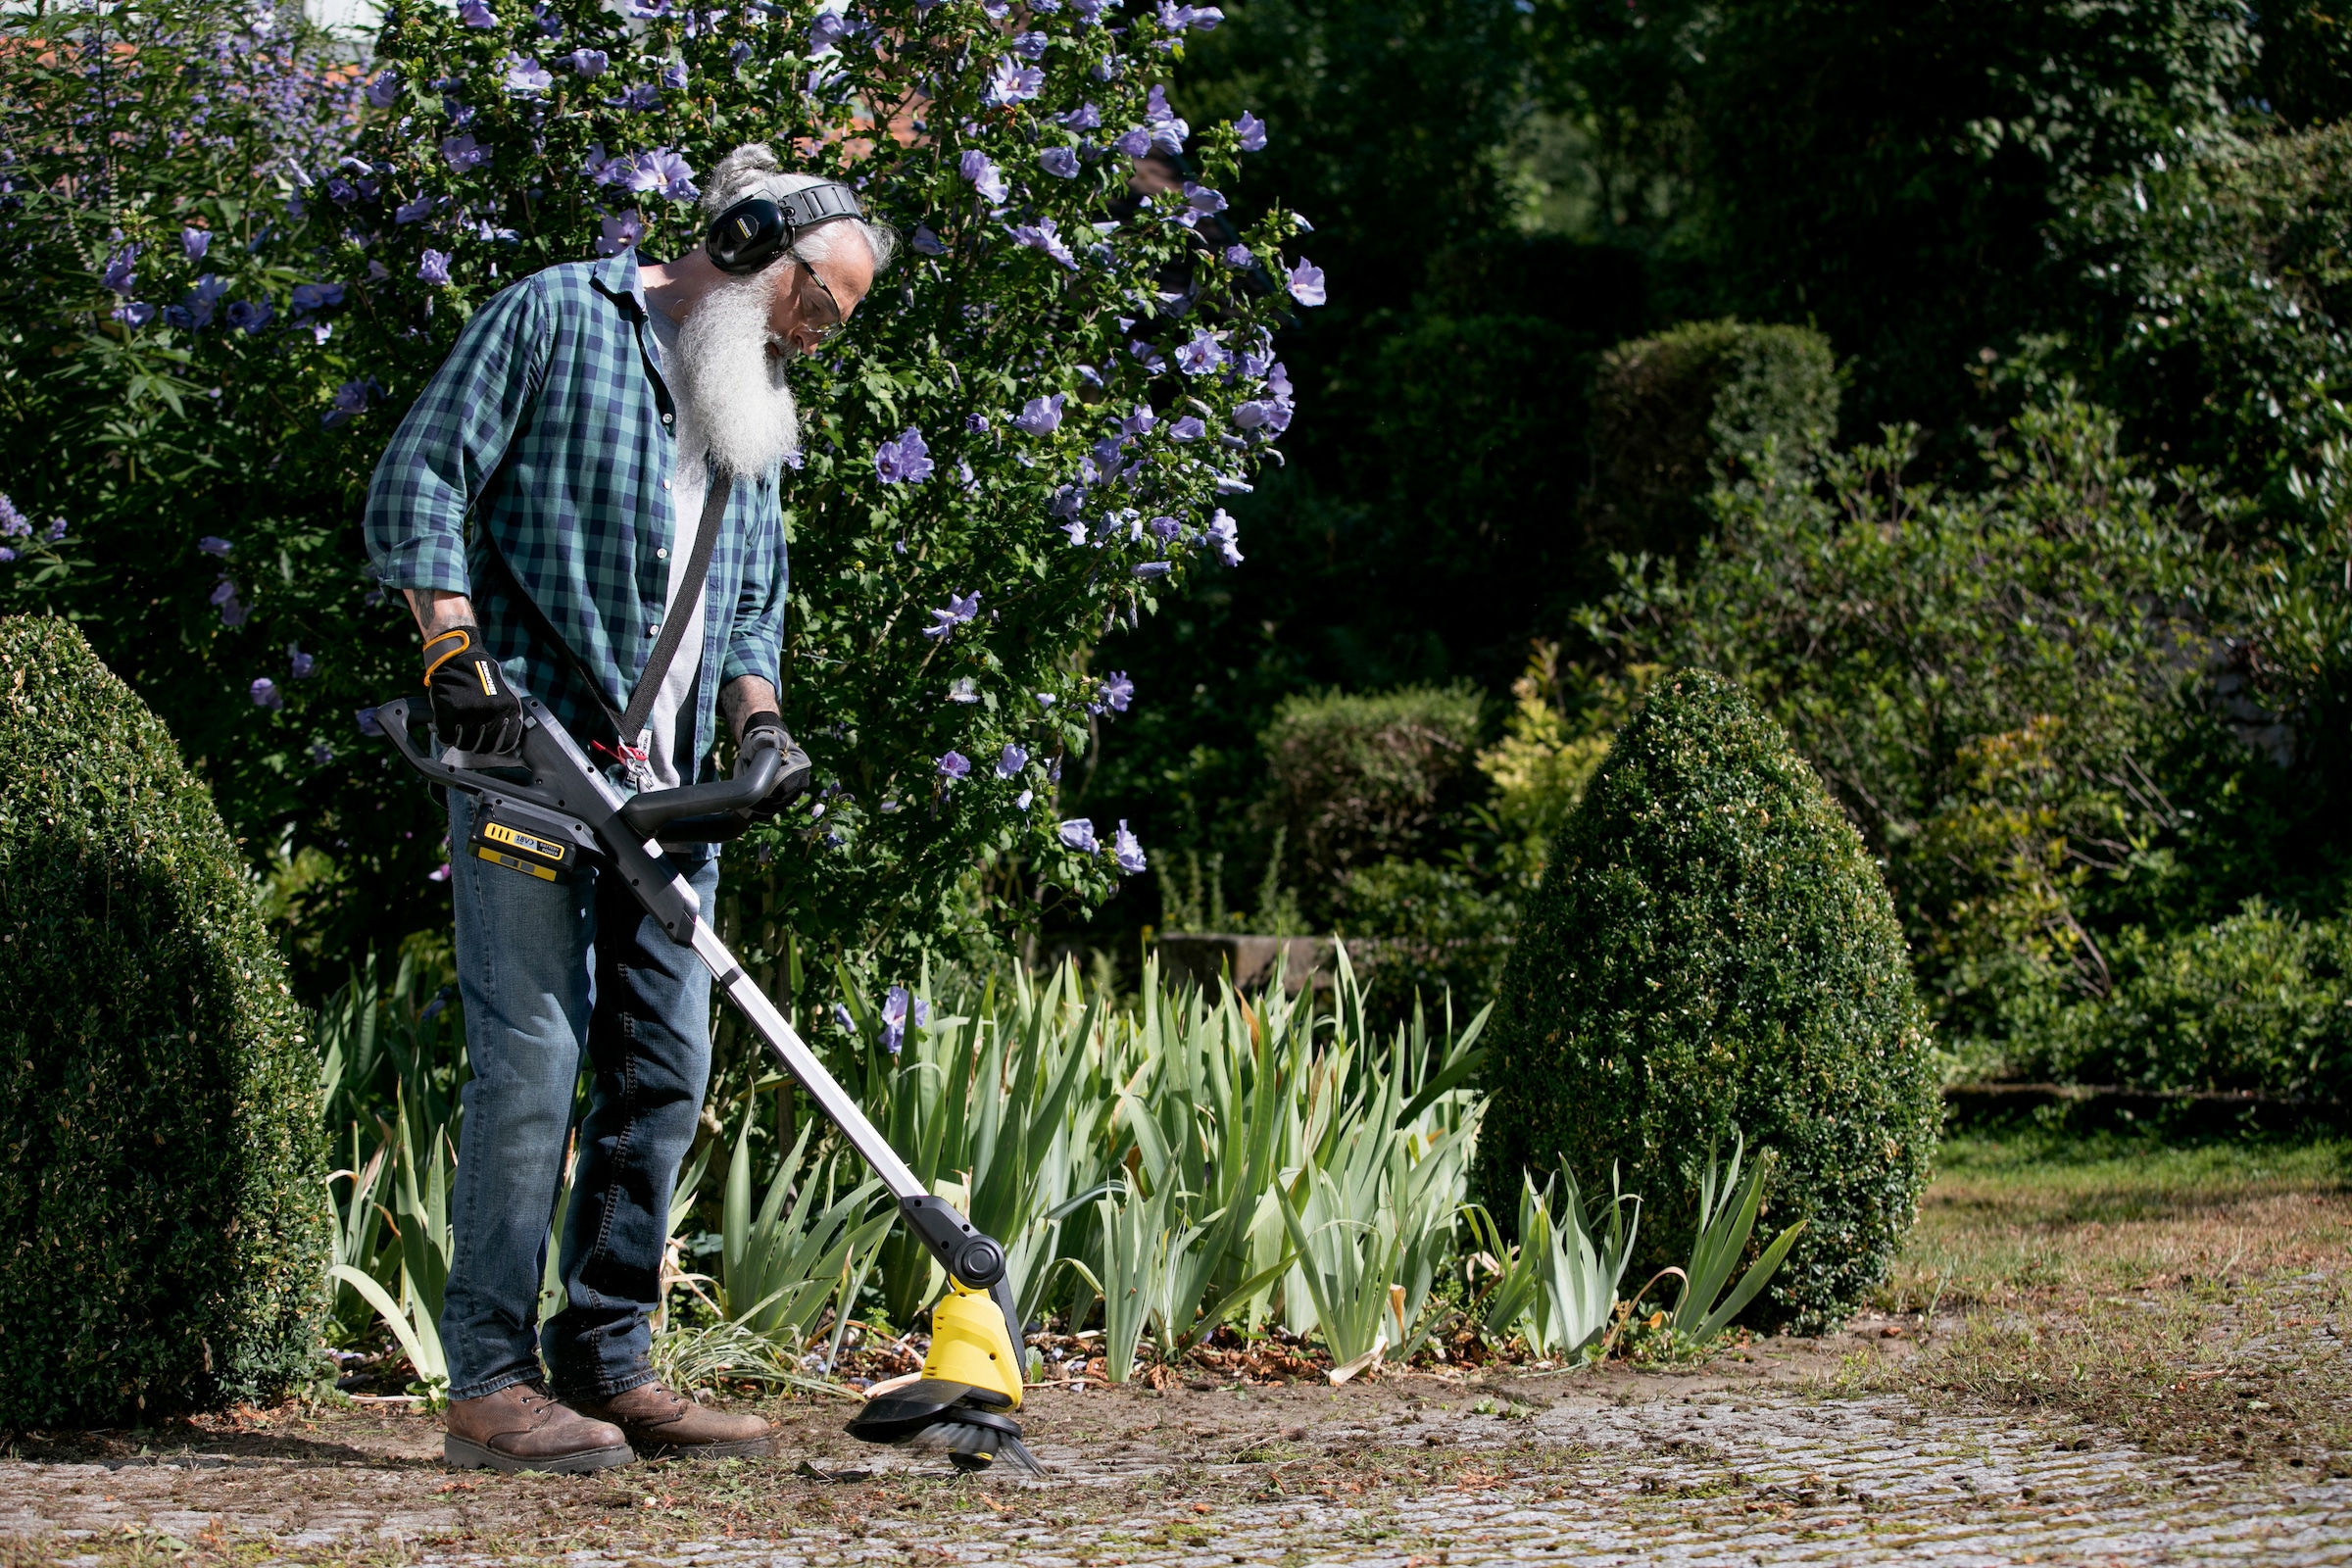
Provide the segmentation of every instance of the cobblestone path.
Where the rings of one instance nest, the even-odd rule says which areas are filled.
[[[2056,1425],[1926,1411],[1900,1396],[1820,1400],[1778,1388],[1654,1379],[1640,1397],[1592,1390],[1444,1393],[1331,1406],[1313,1429],[1264,1427],[1281,1413],[1213,1394],[1177,1400],[1148,1428],[1086,1446],[1044,1443],[1045,1483],[944,1483],[933,1458],[886,1452],[867,1480],[842,1483],[801,1473],[796,1458],[700,1472],[685,1508],[678,1466],[646,1466],[594,1478],[452,1478],[433,1464],[425,1422],[404,1451],[83,1464],[0,1463],[0,1561],[101,1565],[213,1551],[241,1563],[368,1560],[474,1564],[560,1559],[583,1568],[644,1564],[1016,1563],[1088,1565],[1332,1564],[1422,1568],[1509,1560],[1745,1565],[1911,1561],[1940,1563],[2352,1562],[2352,1480],[2184,1465]],[[1065,1427],[1115,1401],[1070,1396]],[[736,1510],[730,1536],[709,1528],[720,1506]],[[522,1529],[534,1506],[563,1530]]]

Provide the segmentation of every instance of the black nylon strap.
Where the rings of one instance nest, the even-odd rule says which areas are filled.
[[[722,467],[712,471],[686,578],[668,604],[660,637],[640,674],[625,712],[612,710],[596,675],[539,607],[485,524],[479,531],[489,556],[503,574],[529,631],[566,660],[585,690],[612,725],[619,745],[633,747],[679,649],[694,607],[704,593],[715,545],[732,490],[733,474]]]

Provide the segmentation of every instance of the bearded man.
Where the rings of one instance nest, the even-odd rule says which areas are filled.
[[[517,686],[541,698],[626,789],[665,788],[710,777],[720,712],[737,737],[780,722],[776,688],[788,574],[777,488],[779,464],[798,451],[798,425],[784,366],[839,329],[889,261],[896,241],[844,185],[783,171],[771,148],[753,144],[724,158],[710,176],[707,243],[673,264],[641,264],[634,252],[550,268],[508,287],[479,310],[399,428],[373,475],[365,527],[375,573],[414,609],[438,740],[475,767],[513,750],[522,730]],[[608,875],[547,882],[469,855],[470,800],[450,792],[450,877],[470,1066],[451,1216],[455,1250],[439,1324],[451,1384],[444,1458],[454,1466],[581,1472],[649,1455],[725,1456],[770,1451],[767,1423],[699,1405],[662,1387],[648,1359],[674,1183],[698,1123],[709,1068],[710,974]],[[592,1072],[559,1254],[562,1308],[537,1322],[544,1257],[583,1054]],[[713,845],[663,846],[708,909],[719,875]],[[805,769],[761,804],[772,815],[805,781]]]

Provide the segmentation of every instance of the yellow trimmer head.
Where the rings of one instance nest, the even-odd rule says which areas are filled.
[[[974,1290],[952,1278],[950,1292],[933,1308],[932,1344],[920,1372],[875,1386],[859,1415],[847,1424],[847,1432],[862,1441],[943,1446],[956,1468],[969,1472],[990,1469],[1001,1455],[1015,1468],[1035,1474],[1043,1470],[1021,1441],[1021,1427],[1008,1416],[1021,1402],[1023,1372],[1011,1334],[1002,1282],[992,1294]]]

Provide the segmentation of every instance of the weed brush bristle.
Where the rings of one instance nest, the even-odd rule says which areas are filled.
[[[959,1472],[974,1473],[992,1470],[1000,1459],[1011,1468],[1027,1474],[1042,1475],[1045,1471],[1021,1441],[1019,1426],[1008,1418],[986,1411],[964,1408],[953,1411],[936,1424],[924,1429],[907,1442],[913,1446],[944,1448],[951,1462]]]
[[[1001,1458],[1012,1468],[1029,1474],[1044,1475],[1043,1468],[1021,1441],[1021,1428],[1013,1419],[989,1406],[995,1397],[967,1385],[925,1378],[874,1396],[845,1430],[859,1441],[944,1450],[956,1469],[969,1473],[993,1469]]]

